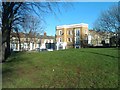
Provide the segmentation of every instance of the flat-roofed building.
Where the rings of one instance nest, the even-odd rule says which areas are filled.
[[[87,45],[88,35],[88,24],[82,23],[78,24],[74,24],[68,25],[56,26],[56,39],[57,45],[56,43],[57,49],[57,50],[61,49],[74,48],[78,48],[85,47]]]

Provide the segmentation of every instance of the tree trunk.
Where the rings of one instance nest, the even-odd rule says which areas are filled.
[[[116,47],[118,47],[118,36],[116,32]]]
[[[2,62],[5,62],[5,44],[6,43],[2,44]]]
[[[0,30],[0,64],[2,61],[2,35]]]
[[[10,48],[10,38],[11,26],[9,28],[4,26],[3,24],[2,31],[2,62],[5,62],[8,57],[9,57],[11,53]]]
[[[19,51],[21,51],[21,42],[19,37]]]
[[[5,62],[8,57],[9,57],[11,53],[10,46],[10,29],[7,35],[5,35],[6,36],[7,36],[6,42],[3,42],[2,45],[2,62]],[[3,36],[2,34],[2,39],[6,38],[4,36],[4,35]]]
[[[6,59],[10,56],[11,52],[10,47],[10,34],[11,30],[9,30],[7,40],[7,45],[5,55],[5,59]]]
[[[6,44],[6,40],[7,30],[6,32],[4,31],[5,29],[6,28],[2,27],[2,62],[5,62],[5,52]]]
[[[21,45],[20,36],[18,32],[18,30],[17,31],[16,30],[18,39],[19,47],[19,51],[21,51]]]

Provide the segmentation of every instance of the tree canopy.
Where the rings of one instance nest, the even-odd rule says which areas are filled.
[[[114,5],[109,8],[109,9],[102,12],[101,13],[97,20],[95,21],[94,25],[94,29],[96,29],[98,31],[106,31],[111,32],[109,31],[116,32],[119,30],[120,26],[120,15],[118,9],[118,5]]]
[[[116,34],[115,39],[116,45],[118,48],[118,46],[120,43],[119,44],[120,40],[120,39],[118,35],[119,35],[120,25],[120,20],[119,7],[120,9],[119,5],[115,5],[111,6],[108,10],[103,11],[95,22],[94,25],[94,29],[98,31],[107,32],[105,33],[114,32]]]
[[[33,16],[35,15],[38,16],[40,21],[44,20],[45,15],[49,13],[56,15],[56,12],[60,12],[61,11],[60,8],[66,6],[66,3],[49,2],[2,2],[1,8],[2,10],[2,17],[1,15],[2,21],[2,54],[3,52],[2,56],[3,56],[2,60],[4,61],[10,54],[10,34],[12,30],[15,30],[17,32],[22,28],[23,24],[24,21],[26,17],[24,16],[28,15]]]

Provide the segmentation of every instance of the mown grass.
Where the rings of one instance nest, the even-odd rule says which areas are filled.
[[[114,88],[118,87],[118,50],[114,48],[85,48],[83,49],[71,49],[58,51],[48,52],[25,52],[15,53],[10,57],[6,63],[3,63],[3,72],[2,70],[3,78],[3,88]]]

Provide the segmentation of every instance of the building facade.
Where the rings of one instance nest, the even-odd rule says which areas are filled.
[[[88,45],[92,46],[90,45],[95,46],[104,46],[105,44],[109,46],[111,46],[114,42],[115,44],[115,33],[111,32],[105,32],[101,31],[89,30],[88,39]]]
[[[94,30],[89,30],[88,37],[88,45],[91,46],[101,46],[102,44],[101,43],[103,38],[101,34]]]
[[[11,35],[11,39],[10,46],[13,51],[30,51],[38,49],[48,49],[49,50],[54,48],[52,47],[48,48],[47,46],[48,44],[53,44],[55,41],[54,36],[47,36],[45,32],[44,35],[39,35],[39,36],[28,34],[23,33],[19,33],[19,38],[16,33],[12,33]],[[47,45],[46,44],[47,42]]]
[[[82,23],[81,24],[77,24],[67,25],[57,26],[56,29],[56,42],[57,50],[61,49],[76,48],[81,48],[87,46],[88,40],[88,24]]]

